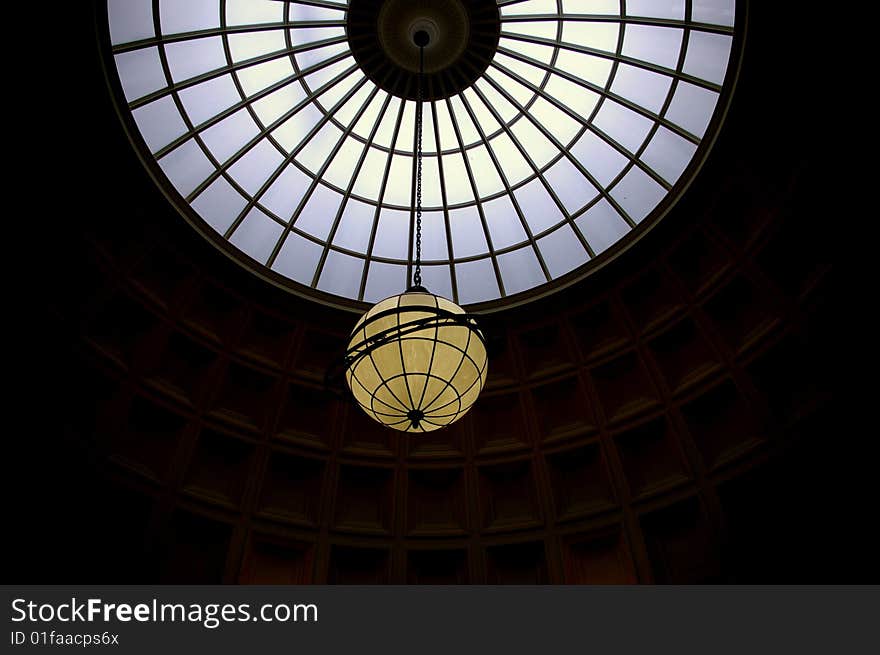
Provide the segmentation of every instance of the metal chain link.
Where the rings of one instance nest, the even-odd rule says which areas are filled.
[[[416,197],[416,254],[415,269],[413,280],[414,286],[421,286],[421,232],[422,210],[422,165],[423,87],[424,57],[424,46],[420,46],[419,71],[417,97],[416,119],[417,139],[417,174]]]

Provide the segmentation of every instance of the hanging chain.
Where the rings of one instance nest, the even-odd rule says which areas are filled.
[[[416,120],[417,138],[417,174],[416,197],[416,254],[415,269],[413,277],[414,286],[421,286],[421,232],[422,210],[422,159],[423,93],[424,53],[424,46],[419,46],[419,71],[417,95]]]

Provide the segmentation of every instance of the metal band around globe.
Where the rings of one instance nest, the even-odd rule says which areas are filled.
[[[344,357],[349,366],[373,350],[387,343],[392,339],[419,331],[423,329],[450,324],[439,321],[450,321],[471,330],[486,345],[485,337],[477,327],[476,321],[471,315],[463,314],[457,314],[436,307],[424,306],[407,306],[402,310],[387,310],[371,316],[369,320],[357,326],[356,331],[360,331],[368,325],[388,316],[413,312],[423,313],[432,312],[435,316],[415,320],[400,324],[397,328],[388,329],[353,346],[349,346]]]

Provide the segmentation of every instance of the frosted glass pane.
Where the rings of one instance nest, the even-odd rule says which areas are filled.
[[[166,96],[134,110],[133,114],[141,134],[150,150],[154,152],[169,144],[176,138],[185,133],[186,126],[177,109],[176,105],[171,97]]]
[[[575,234],[573,229],[569,225],[565,225],[538,241],[538,245],[551,276],[559,277],[571,271],[585,263],[590,257]]]
[[[508,182],[511,186],[515,185],[534,174],[534,169],[527,161],[519,148],[515,145],[513,141],[506,133],[503,133],[490,141],[490,146],[495,157],[502,165]]]
[[[219,26],[220,22],[219,3],[215,0],[160,0],[160,15],[163,34],[170,34],[197,31]]]
[[[325,28],[298,28],[289,30],[292,44],[296,47],[320,41],[324,41],[344,34],[343,28],[323,27]]]
[[[460,153],[449,154],[441,157],[444,170],[444,177],[446,182],[447,202],[450,204],[454,204],[471,201],[474,199],[472,188],[467,172],[463,158]]]
[[[448,299],[452,299],[452,293],[451,272],[448,265],[426,265],[421,268],[422,280],[422,285],[432,293],[444,297]]]
[[[598,195],[598,190],[574,165],[568,158],[563,157],[545,173],[545,178],[560,199],[569,214],[573,214]]]
[[[319,290],[349,298],[358,298],[364,266],[364,260],[331,250],[328,255],[317,286]]]
[[[412,185],[413,157],[397,155],[393,155],[389,177],[389,182],[385,191],[385,202],[402,206],[410,205],[412,197]]]
[[[164,156],[159,162],[160,166],[180,194],[186,196],[192,191],[213,172],[214,167],[194,139],[190,139]]]
[[[494,268],[490,259],[482,259],[474,261],[456,264],[455,271],[460,304],[468,304],[486,301],[499,297],[500,292],[497,283]]]
[[[226,16],[228,25],[254,24],[272,22],[280,22],[283,18],[283,7],[284,3],[276,2],[272,0],[226,0]]]
[[[545,282],[546,280],[534,251],[531,247],[524,247],[498,257],[498,261],[507,296],[533,288]]]
[[[434,120],[430,105],[425,105],[423,113],[423,151],[424,155],[436,154],[437,146],[435,136]]]
[[[521,222],[509,197],[503,196],[482,204],[483,209],[488,225],[494,248],[501,249],[524,241],[527,237]]]
[[[607,82],[613,63],[606,58],[567,50],[560,50],[557,59],[557,68],[600,87],[604,87]]]
[[[683,69],[686,73],[702,79],[720,84],[724,79],[732,43],[732,37],[725,35],[713,34],[705,32],[692,31],[689,38],[687,52]]]
[[[165,50],[171,75],[174,81],[181,81],[224,67],[227,63],[223,49],[222,39],[218,37],[203,38],[170,43],[165,46]]]
[[[302,69],[307,69],[331,58],[342,52],[346,52],[349,48],[346,42],[344,42],[313,49],[298,53],[295,56],[296,64]],[[326,37],[331,37],[335,35],[328,33]]]
[[[296,156],[297,161],[310,171],[316,173],[322,168],[329,159],[333,150],[343,138],[343,132],[331,124],[322,128],[308,140]]]
[[[383,177],[388,158],[388,154],[380,151],[375,148],[370,148],[367,153],[364,163],[355,181],[353,192],[357,195],[370,199],[378,199],[381,187]]]
[[[245,205],[247,201],[221,176],[204,190],[192,203],[193,208],[218,232],[222,234],[228,229]]]
[[[254,102],[252,106],[258,118],[266,126],[270,125],[297,106],[306,96],[304,89],[298,82],[293,82],[275,90]]]
[[[458,258],[472,256],[487,252],[488,248],[481,220],[476,206],[471,206],[464,208],[449,211],[450,228],[452,235],[454,257]]]
[[[458,147],[458,143],[446,102],[439,102],[434,104],[436,115],[437,130],[439,133],[439,137],[441,149],[453,149]]]
[[[343,143],[330,165],[324,173],[324,179],[342,189],[347,189],[352,180],[353,176],[364,150],[364,144],[348,136]]]
[[[655,17],[662,18],[683,20],[685,16],[685,4],[684,0],[627,0],[626,5],[626,13],[631,16]]]
[[[543,98],[539,98],[532,106],[530,113],[537,120],[538,124],[549,127],[554,138],[565,146],[583,129],[583,121],[577,120]]]
[[[504,186],[499,174],[496,166],[489,154],[486,146],[481,145],[467,151],[468,160],[471,170],[479,172],[475,174],[477,189],[481,197],[485,197],[503,190]]]
[[[577,84],[558,75],[552,75],[545,87],[545,91],[584,119],[590,116],[598,101],[599,95],[581,85]]]
[[[290,232],[280,250],[272,267],[275,271],[300,283],[310,286],[323,249],[322,247],[294,232]]]
[[[267,261],[283,231],[283,227],[257,209],[252,209],[247,215],[232,235],[230,242],[252,258],[262,263]]]
[[[502,121],[508,122],[520,113],[518,109],[492,85],[486,79],[481,79],[477,82],[476,86],[480,91],[486,103],[494,109],[496,114],[499,115]],[[552,48],[550,53],[552,56]]]
[[[305,80],[306,86],[315,91],[319,90],[326,84],[339,81],[346,76],[346,72],[354,64],[354,60],[350,57],[333,64],[322,68],[310,74],[306,75]]]
[[[311,183],[311,179],[294,165],[288,164],[283,171],[270,186],[260,199],[260,203],[279,217],[286,221],[290,219]]]
[[[202,132],[201,137],[211,151],[219,161],[223,162],[234,154],[258,133],[258,128],[246,110],[242,109]]]
[[[287,48],[284,30],[271,30],[269,31],[250,32],[229,35],[228,40],[231,57],[234,62],[245,61],[263,55],[267,55]]]
[[[535,93],[531,88],[540,87],[545,75],[541,68],[508,56],[500,51],[496,54],[494,61],[500,68],[496,71],[491,69],[487,76],[498,82],[512,103],[524,107],[534,99]],[[518,53],[519,45],[511,42],[501,46]],[[529,86],[520,82],[516,75],[524,79]]]
[[[631,153],[636,152],[644,141],[653,124],[651,120],[635,112],[612,100],[606,100],[602,105],[593,124],[614,140],[623,146]]]
[[[676,182],[691,160],[698,146],[665,128],[661,127],[657,131],[643,154],[642,158],[651,168],[662,176],[667,182],[672,183]]]
[[[115,55],[115,60],[120,80],[126,100],[131,101],[163,88],[167,85],[167,80],[162,69],[157,47],[151,47]]]
[[[297,228],[322,240],[326,240],[331,228],[342,198],[340,194],[324,186],[319,184],[312,194],[304,207],[295,224]]]
[[[679,82],[666,116],[669,120],[697,136],[702,137],[711,119],[719,95],[712,91],[683,82]]]
[[[400,99],[396,98],[392,98],[379,123],[376,133],[373,137],[373,143],[378,146],[391,147],[391,141],[394,137],[394,129],[397,124],[397,119],[400,107]],[[361,136],[366,137],[369,131],[373,129],[373,125],[369,125],[369,130],[362,131]]]
[[[564,24],[562,41],[566,42],[612,52],[616,50],[618,41],[619,29],[617,25],[610,23],[594,23],[583,21],[569,21]]]
[[[437,157],[424,156],[423,161],[422,201],[424,209],[431,208],[442,207],[443,203],[442,199],[441,190],[440,175]]]
[[[611,88],[612,92],[630,101],[655,113],[659,112],[664,103],[672,83],[672,78],[648,70],[627,64],[621,64],[618,68]]]
[[[561,222],[564,218],[558,207],[540,180],[535,179],[515,192],[516,199],[533,235],[537,234]]]
[[[237,76],[246,95],[252,95],[272,85],[288,78],[294,74],[293,68],[288,59],[282,57],[237,71]]]
[[[386,209],[381,212],[377,228],[373,252],[374,256],[406,260],[408,256],[410,225],[410,212]]]
[[[334,245],[361,253],[366,253],[372,230],[376,208],[373,206],[350,198],[346,205],[333,241]]]
[[[377,262],[372,262],[369,267],[367,282],[363,298],[367,302],[374,303],[390,296],[402,293],[407,288],[406,267],[401,265],[394,265]]]
[[[683,30],[672,28],[629,24],[625,31],[623,53],[624,55],[674,69],[678,60],[683,34]]]
[[[290,7],[290,19],[295,22],[305,21],[328,20],[340,20],[345,16],[341,9],[326,8],[297,3],[292,3]],[[342,2],[338,4],[346,4]]]
[[[359,71],[350,71],[342,75],[338,81],[321,93],[316,102],[326,111],[334,110],[338,103],[342,102],[345,97],[364,77]],[[350,103],[350,99],[344,101],[346,104]]]
[[[554,39],[556,35],[556,21],[524,21],[520,22],[509,22],[503,23],[502,28],[504,32],[520,34],[548,39]]]
[[[111,40],[113,44],[126,43],[148,38],[154,36],[152,8],[152,0],[108,0],[108,13],[110,28]]]
[[[485,135],[491,135],[500,128],[499,124],[480,97],[476,94],[472,88],[467,88],[463,95],[467,100],[479,127]]]
[[[530,121],[526,120],[519,120],[513,127],[512,131],[515,137],[528,153],[535,164],[539,167],[543,167],[561,151]]]
[[[250,194],[254,195],[269,178],[283,163],[283,158],[278,151],[267,139],[263,139],[253,147],[228,170],[231,177]]]
[[[693,0],[692,15],[695,21],[706,23],[730,26],[734,26],[735,10],[735,0]]]
[[[236,88],[230,75],[224,75],[201,84],[182,89],[179,93],[180,99],[192,123],[198,125],[239,102],[241,97]]]
[[[610,192],[612,196],[624,209],[634,221],[639,222],[652,211],[657,204],[665,195],[665,189],[653,179],[640,169],[632,167],[622,179]]]
[[[515,15],[542,14],[553,14],[557,13],[557,5],[556,0],[525,0],[527,1],[500,7],[500,12],[502,16]]]
[[[574,145],[571,150],[578,160],[584,163],[587,169],[602,186],[606,187],[623,169],[627,162],[627,158],[616,150],[606,142],[592,132],[586,132]]]
[[[462,143],[466,146],[480,141],[480,137],[468,113],[464,108],[460,98],[453,96],[449,102],[461,136]],[[405,123],[402,128],[406,127]]]
[[[415,129],[415,106],[413,102],[407,101],[404,107],[404,111],[400,122],[398,135],[396,145],[397,148],[403,150],[411,149],[414,145]]]
[[[593,250],[598,255],[625,235],[630,229],[625,221],[604,198],[596,204],[575,221],[578,228]]]
[[[443,212],[424,212],[422,216],[422,256],[423,260],[448,260],[446,227]]]
[[[579,13],[592,14],[615,15],[619,15],[620,5],[619,0],[563,0],[563,11],[566,13]]]
[[[309,104],[287,119],[276,129],[271,133],[288,152],[293,152],[306,138],[310,132],[321,120],[323,114],[312,104]]]

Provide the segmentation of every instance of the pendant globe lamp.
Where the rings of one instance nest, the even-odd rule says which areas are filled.
[[[422,156],[423,94],[425,48],[431,42],[430,24],[423,29],[412,29],[412,40],[419,53],[418,92],[416,110],[417,167],[415,185],[415,258],[412,283],[404,293],[381,300],[362,316],[351,333],[345,358],[347,384],[358,404],[371,417],[383,425],[400,431],[413,433],[433,431],[453,423],[466,413],[478,398],[486,377],[488,360],[485,340],[474,318],[450,300],[430,293],[422,284],[421,275]]]

